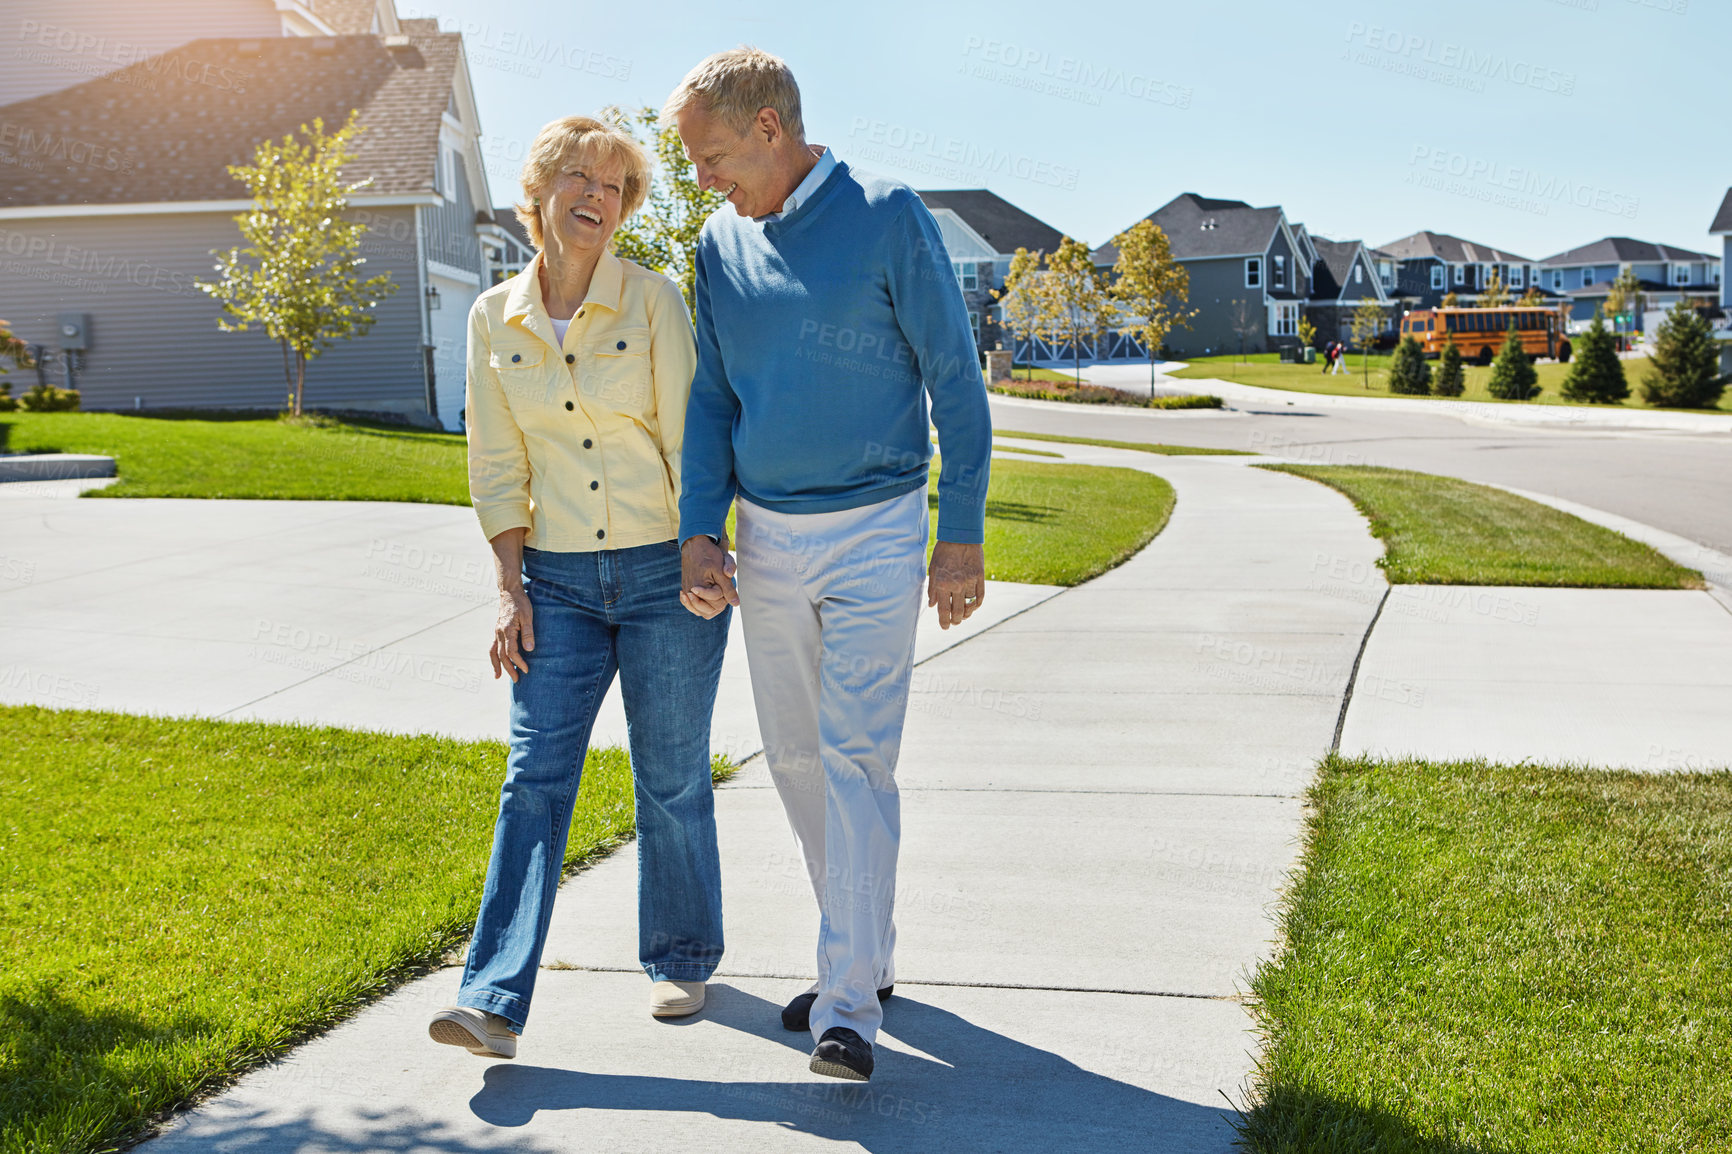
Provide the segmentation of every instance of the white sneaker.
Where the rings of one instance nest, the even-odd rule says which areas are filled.
[[[659,1018],[683,1017],[696,1013],[705,1005],[706,989],[704,982],[689,982],[670,980],[659,980],[652,985],[651,1008],[652,1015]]]
[[[435,1042],[463,1047],[476,1055],[511,1059],[516,1055],[516,1035],[511,1032],[509,1024],[502,1016],[470,1007],[452,1006],[438,1011],[429,1022],[429,1035]]]

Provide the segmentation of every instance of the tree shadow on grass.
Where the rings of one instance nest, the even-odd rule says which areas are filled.
[[[985,507],[985,515],[989,519],[1037,524],[1049,523],[1058,520],[1065,512],[1064,508],[989,498]],[[929,509],[935,511],[939,505],[936,494],[929,496]]]
[[[1365,1151],[1381,1154],[1513,1154],[1510,1148],[1472,1143],[1419,1132],[1411,1122],[1378,1105],[1359,1102],[1313,1090],[1281,1086],[1268,1091],[1261,1101],[1236,1121],[1244,1149],[1253,1154],[1354,1154]]]

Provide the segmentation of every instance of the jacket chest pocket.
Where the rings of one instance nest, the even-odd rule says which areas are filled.
[[[509,403],[516,412],[551,403],[559,386],[558,378],[548,370],[548,351],[545,345],[538,341],[531,343],[513,343],[492,348],[489,354],[489,362]]]
[[[579,387],[585,394],[616,411],[632,415],[641,414],[649,407],[652,390],[652,376],[650,360],[650,335],[647,327],[612,331],[595,339],[588,347],[584,370],[580,375]]]

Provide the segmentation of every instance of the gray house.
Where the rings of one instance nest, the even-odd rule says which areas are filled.
[[[1436,308],[1445,296],[1453,292],[1465,307],[1476,301],[1495,277],[1518,298],[1533,286],[1545,291],[1538,262],[1494,247],[1435,232],[1422,231],[1377,247],[1375,259],[1391,263],[1393,276],[1387,291],[1406,308]]]
[[[1721,343],[1721,372],[1732,372],[1732,332],[1727,325],[1727,318],[1732,317],[1732,288],[1727,285],[1722,274],[1718,299],[1721,310],[1721,325],[1715,332]],[[1710,226],[1710,234],[1721,238],[1723,247],[1721,266],[1723,272],[1725,261],[1732,258],[1732,188],[1726,194]]]
[[[1174,259],[1185,267],[1190,277],[1189,307],[1199,310],[1188,328],[1175,329],[1167,338],[1168,352],[1177,357],[1237,352],[1264,352],[1297,345],[1299,319],[1310,314],[1322,340],[1341,335],[1342,319],[1366,300],[1385,307],[1389,301],[1361,242],[1328,242],[1311,236],[1302,223],[1289,222],[1280,206],[1254,207],[1243,201],[1211,198],[1185,192],[1147,217],[1167,234]],[[1118,259],[1117,247],[1109,243],[1093,251],[1096,266],[1109,267]]]
[[[937,221],[959,285],[968,306],[978,349],[987,350],[1010,346],[1012,336],[1001,327],[1002,310],[995,304],[1017,248],[1045,254],[1056,250],[1063,236],[1057,229],[987,189],[964,190],[925,190],[917,192]]]
[[[1605,302],[1610,285],[1626,270],[1632,271],[1642,290],[1647,310],[1666,310],[1686,295],[1717,299],[1721,290],[1722,260],[1712,255],[1627,237],[1607,237],[1548,257],[1539,263],[1548,288],[1570,302],[1572,320],[1587,321]],[[1634,321],[1640,329],[1643,320],[1638,315]]]
[[[240,0],[225,6],[228,24],[250,12],[256,35],[185,40],[170,49],[52,88],[56,73],[25,77],[38,92],[0,107],[0,310],[21,338],[50,351],[54,380],[70,373],[88,409],[197,408],[280,408],[285,396],[281,352],[261,332],[220,333],[217,307],[193,282],[212,275],[212,252],[240,243],[233,217],[250,204],[225,167],[248,162],[258,141],[290,134],[316,117],[335,127],[357,108],[362,131],[346,178],[372,181],[351,199],[351,212],[370,226],[363,248],[368,275],[388,271],[398,288],[378,309],[375,328],[309,362],[305,400],[310,407],[382,414],[421,423],[460,427],[467,308],[511,252],[512,237],[493,215],[478,143],[478,119],[460,35],[439,33],[433,20],[398,20],[389,0],[326,0],[310,5]],[[156,23],[171,25],[198,5],[166,5]]]

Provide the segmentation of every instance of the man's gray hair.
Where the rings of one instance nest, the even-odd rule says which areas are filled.
[[[805,140],[799,89],[789,66],[780,58],[749,46],[712,54],[692,69],[669,96],[660,114],[663,125],[671,124],[680,111],[694,103],[719,118],[735,132],[743,136],[750,130],[760,109],[768,107],[776,111],[783,127],[796,142]]]

